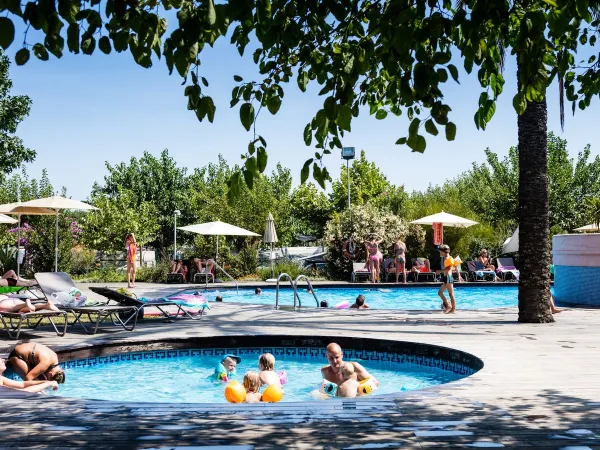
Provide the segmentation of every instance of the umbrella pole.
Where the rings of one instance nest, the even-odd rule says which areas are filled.
[[[21,220],[21,216],[19,213],[18,218],[18,232],[17,251],[17,255],[16,260],[17,258],[17,279],[21,278],[20,277],[20,266],[19,262],[20,248],[20,236]]]
[[[271,261],[272,274],[272,278],[274,278],[274,274],[273,261],[273,244],[271,241],[271,253],[270,257]]]
[[[215,261],[219,262],[218,261],[218,254],[219,240],[218,242],[219,237],[220,236],[216,235],[216,252]]]
[[[58,266],[58,216],[59,212],[57,208],[56,213],[55,232],[55,272],[59,271],[58,270],[57,268]]]

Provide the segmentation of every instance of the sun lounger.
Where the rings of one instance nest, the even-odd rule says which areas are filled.
[[[194,283],[203,283],[207,284],[210,280],[213,284],[214,282],[214,275],[213,273],[201,272],[196,272],[194,275],[193,279]]]
[[[436,273],[431,271],[423,271],[419,270],[418,272],[413,272],[416,276],[416,281],[421,282],[436,282]],[[412,263],[413,267],[417,265],[417,260],[423,267],[425,262],[426,258],[413,258]]]
[[[68,321],[68,317],[67,312],[63,311],[58,312],[47,310],[43,310],[41,311],[26,313],[0,312],[0,319],[2,322],[11,339],[18,339],[22,330],[22,326],[25,324],[28,328],[33,329],[37,328],[39,326],[43,319],[48,319],[53,327],[57,335],[61,337],[65,335]],[[62,317],[64,321],[64,325],[60,325],[60,330],[52,318]]]
[[[366,263],[364,262],[353,262],[353,271],[351,276],[351,280],[352,282],[356,282],[358,278],[363,277],[365,277],[368,281],[371,277],[371,273],[366,267]]]
[[[494,282],[496,279],[496,273],[491,270],[484,270],[477,267],[475,261],[467,261],[467,265],[469,273],[470,278],[474,281],[486,281],[487,278],[491,278]]]
[[[73,314],[73,320],[68,325],[80,325],[86,333],[95,334],[101,323],[110,322],[114,325],[119,325],[127,331],[134,331],[137,322],[138,308],[132,305],[124,306],[111,306],[107,304],[103,304],[91,306],[81,306],[61,305],[57,303],[56,305],[60,310]],[[50,272],[48,273],[39,273],[35,274],[35,278],[47,299],[54,301],[52,294],[60,292],[68,292],[76,286],[68,274],[63,272]],[[89,321],[88,326],[83,323],[81,317],[87,317]],[[92,325],[91,331],[87,328]]]
[[[113,301],[120,305],[130,306],[134,306],[143,311],[143,309],[153,307],[159,310],[162,315],[167,319],[174,319],[186,317],[195,320],[200,319],[202,316],[205,308],[200,307],[198,312],[195,314],[190,311],[185,309],[177,302],[161,299],[144,302],[139,299],[124,294],[108,287],[90,287],[91,291],[104,297],[111,301]],[[176,312],[172,313],[165,309],[167,307],[173,307],[178,308]]]
[[[514,262],[512,258],[497,258],[497,266],[498,266],[496,270],[499,277],[504,281],[510,281],[508,280],[518,281],[520,274],[519,270],[514,266]]]

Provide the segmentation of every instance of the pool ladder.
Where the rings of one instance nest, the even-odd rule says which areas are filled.
[[[277,277],[276,292],[276,298],[275,309],[279,309],[279,288],[280,282],[283,277],[288,279],[293,290],[294,299],[293,308],[295,312],[297,310],[296,301],[298,299],[298,307],[302,308],[301,307],[301,300],[297,292],[297,286],[299,281],[303,279],[306,280],[308,287],[312,293],[316,303],[317,307],[319,307],[319,303],[318,299],[309,279],[306,275],[298,275],[296,279],[292,281],[292,277],[286,273],[282,273]]]

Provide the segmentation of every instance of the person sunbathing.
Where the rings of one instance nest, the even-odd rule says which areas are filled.
[[[478,270],[484,270],[495,271],[495,266],[491,264],[489,259],[487,250],[486,249],[482,249],[479,256],[476,261],[476,265]]]
[[[428,259],[424,259],[424,261],[420,261],[422,260],[418,258],[414,260],[414,264],[411,269],[411,272],[415,273],[416,272],[431,272],[430,267],[430,263]]]
[[[0,295],[0,312],[17,313],[26,313],[44,310],[59,311],[59,309],[48,299],[46,303],[33,305],[29,299],[20,299],[11,297],[4,295]]]
[[[13,389],[36,393],[51,387],[54,391],[58,389],[58,383],[55,381],[37,380],[17,381],[4,377],[3,374],[6,369],[6,364],[4,359],[0,358],[0,386]]]
[[[8,270],[0,279],[0,287],[5,286],[11,286],[28,287],[37,285],[37,282],[33,280],[27,280],[18,276],[13,270]]]

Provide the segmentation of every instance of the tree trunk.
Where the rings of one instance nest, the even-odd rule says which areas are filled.
[[[547,169],[547,106],[545,98],[542,102],[529,102],[524,113],[518,117],[519,189],[519,245],[520,267],[519,304],[519,322],[532,323],[546,323],[554,321],[549,305],[550,297],[550,261],[548,184]],[[518,63],[518,80],[520,71]]]

